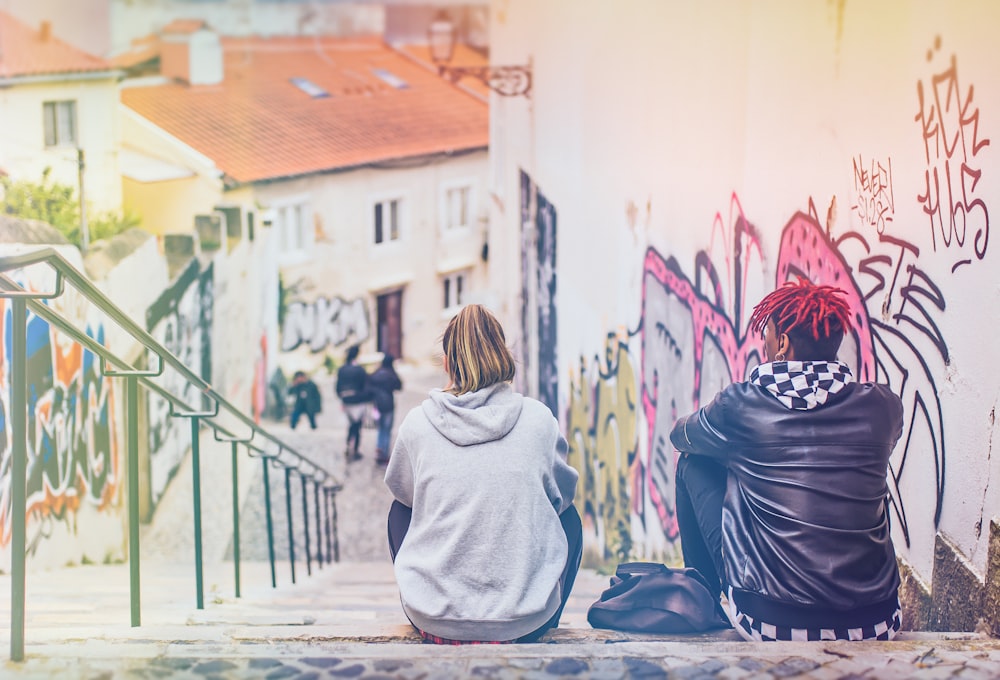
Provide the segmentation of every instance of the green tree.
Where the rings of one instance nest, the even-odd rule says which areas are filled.
[[[50,168],[45,168],[40,182],[25,180],[15,180],[6,176],[0,177],[3,199],[3,212],[10,216],[43,221],[53,226],[77,246],[82,246],[82,236],[80,222],[79,201],[72,186],[51,181]],[[87,221],[90,241],[109,238],[129,228],[139,225],[140,220],[133,215],[111,211],[95,215]]]

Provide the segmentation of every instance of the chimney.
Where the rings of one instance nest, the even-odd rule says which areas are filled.
[[[49,41],[51,37],[51,22],[47,20],[43,20],[40,24],[39,31],[39,40],[44,43]]]
[[[213,85],[221,83],[223,79],[223,52],[219,36],[200,21],[178,20],[169,25],[163,30],[161,38],[161,74],[166,77],[181,80],[191,85]]]

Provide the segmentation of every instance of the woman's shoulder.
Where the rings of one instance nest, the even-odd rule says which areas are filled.
[[[410,409],[405,415],[400,423],[398,436],[403,436],[409,434],[417,434],[433,426],[423,408],[423,403]]]
[[[558,422],[555,416],[547,405],[540,401],[531,397],[523,396],[521,420],[534,423],[547,425],[554,425],[558,430]]]

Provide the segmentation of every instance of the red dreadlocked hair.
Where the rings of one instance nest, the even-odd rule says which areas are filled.
[[[779,332],[783,333],[811,331],[812,339],[830,338],[832,334],[845,334],[851,328],[850,309],[844,297],[845,291],[829,285],[816,285],[800,275],[798,282],[789,281],[763,298],[754,308],[750,320],[750,329],[755,333],[762,333],[769,319],[773,320]]]

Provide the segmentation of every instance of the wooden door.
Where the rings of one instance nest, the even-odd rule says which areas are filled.
[[[397,359],[402,357],[402,299],[403,291],[402,289],[379,295],[377,299],[377,351],[390,354]]]

